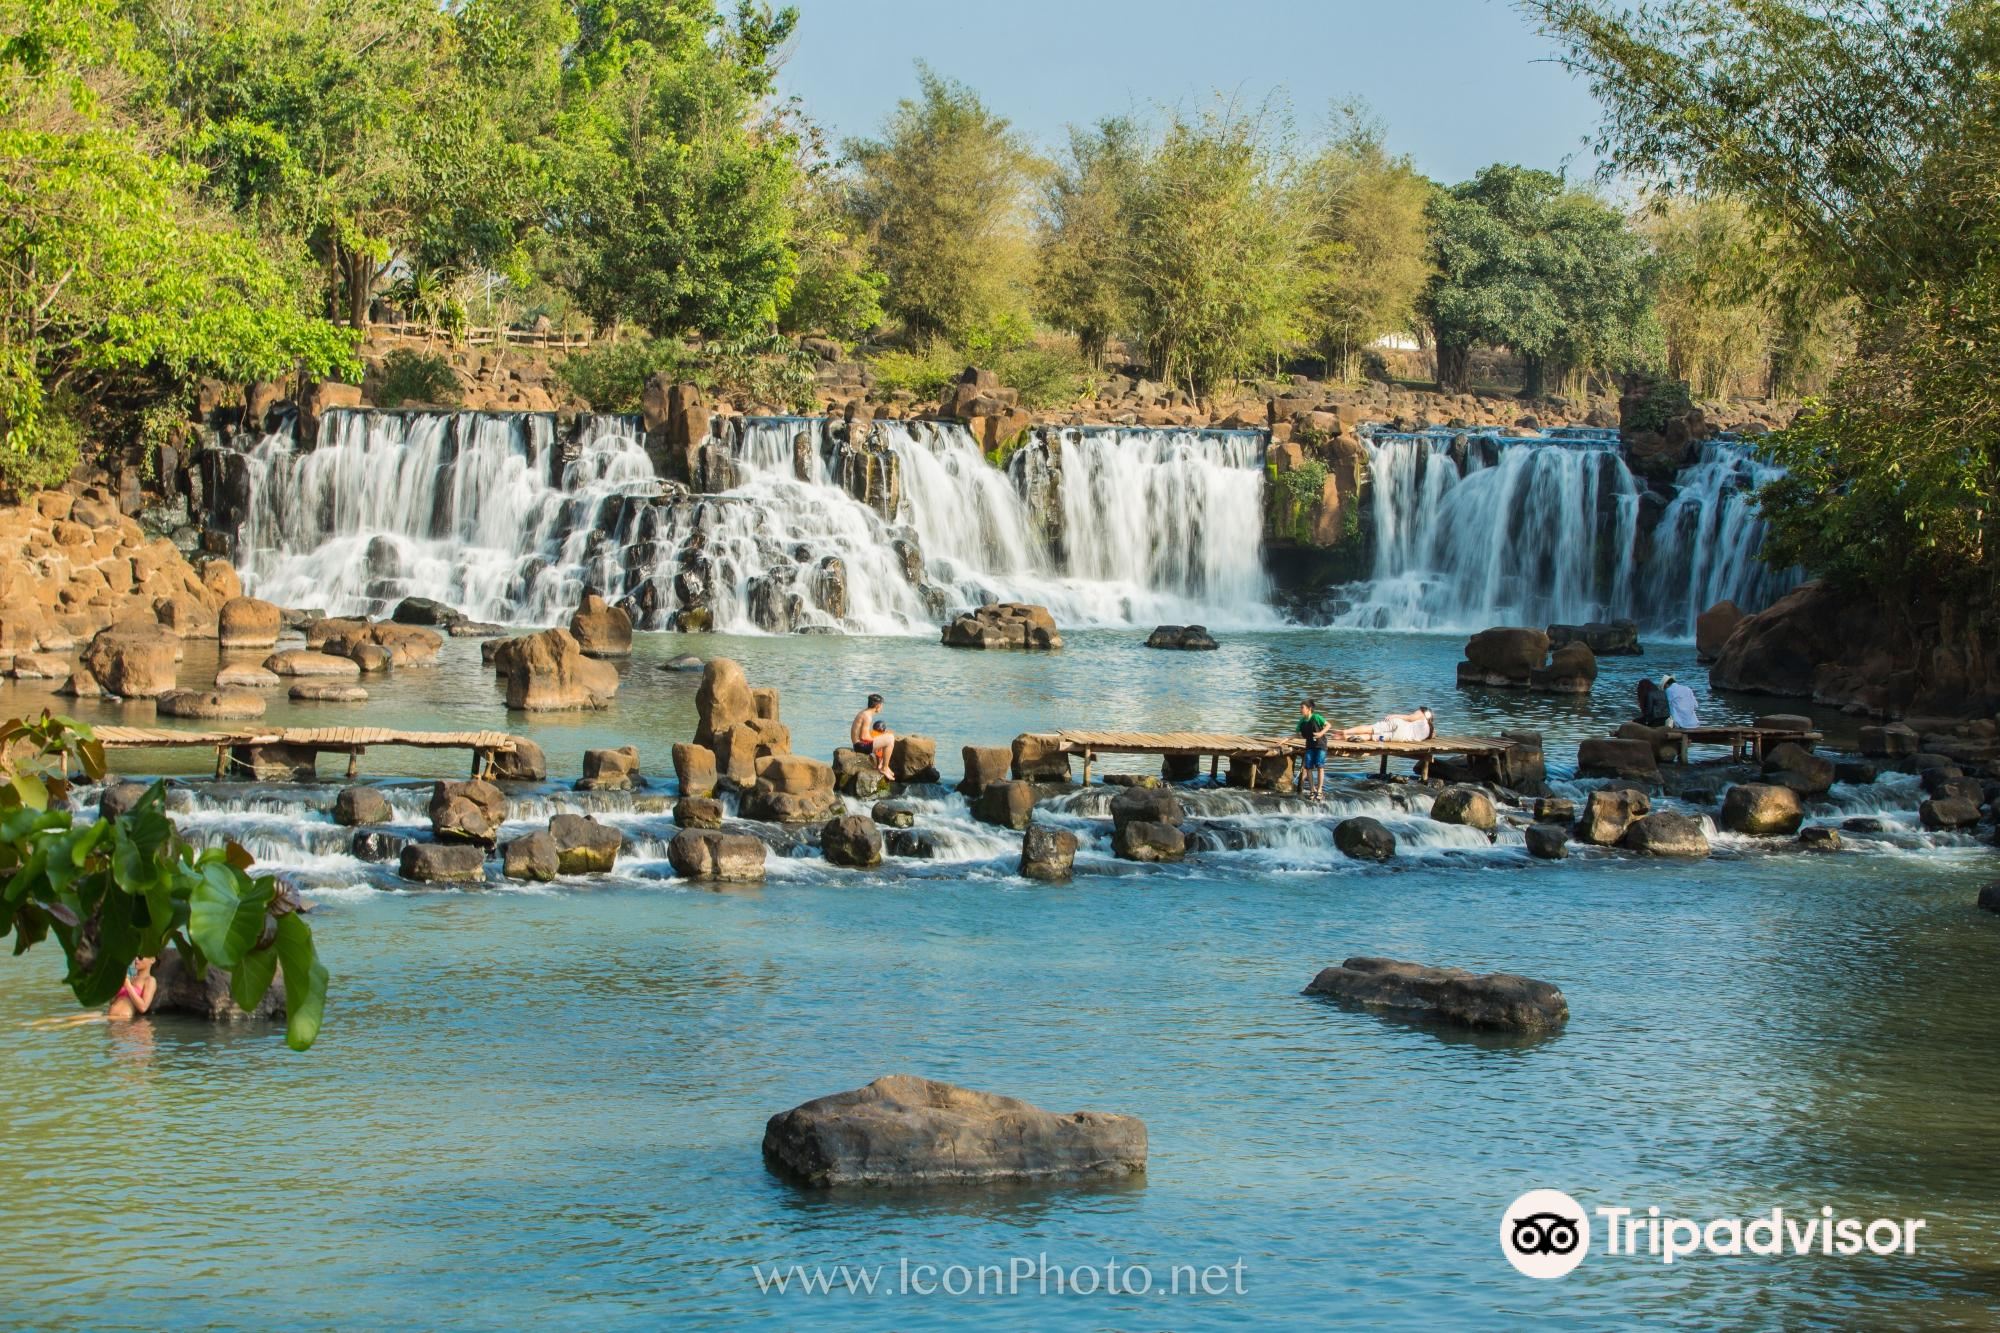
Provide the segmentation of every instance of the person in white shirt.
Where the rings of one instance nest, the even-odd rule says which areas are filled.
[[[1695,695],[1689,687],[1677,681],[1672,675],[1667,675],[1663,681],[1672,726],[1684,730],[1700,727],[1700,723]]]

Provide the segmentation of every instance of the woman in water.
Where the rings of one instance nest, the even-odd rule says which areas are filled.
[[[108,1007],[106,1017],[113,1021],[127,1021],[149,1011],[157,995],[158,981],[153,975],[154,958],[141,956],[135,960],[131,971]]]

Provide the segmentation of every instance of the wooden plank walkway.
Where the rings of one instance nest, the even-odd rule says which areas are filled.
[[[1211,776],[1215,776],[1221,758],[1265,759],[1302,753],[1305,744],[1299,736],[1262,737],[1225,733],[1178,732],[1160,733],[1072,730],[1067,729],[1038,736],[1044,743],[1064,753],[1083,756],[1083,785],[1089,785],[1091,764],[1099,754],[1118,754],[1209,757]],[[1417,764],[1420,775],[1427,777],[1432,760],[1442,756],[1482,757],[1504,755],[1511,745],[1499,738],[1438,736],[1422,741],[1381,740],[1355,741],[1329,739],[1326,748],[1329,757],[1380,758],[1380,772],[1386,775],[1390,758],[1409,758]],[[1251,769],[1251,787],[1255,786],[1256,772]]]
[[[1718,725],[1685,729],[1667,728],[1668,733],[1677,743],[1679,762],[1687,763],[1689,744],[1729,745],[1734,755],[1760,761],[1770,748],[1786,742],[1798,743],[1809,749],[1824,737],[1818,731],[1727,725]]]
[[[227,770],[229,752],[237,747],[285,745],[302,749],[348,754],[347,777],[357,776],[359,757],[372,747],[399,747],[429,749],[470,749],[473,753],[472,770],[475,777],[490,769],[494,755],[515,752],[518,738],[500,731],[420,732],[375,727],[235,728],[224,730],[184,730],[106,725],[93,728],[94,737],[107,749],[196,747],[213,747],[216,751],[216,777],[221,778]]]

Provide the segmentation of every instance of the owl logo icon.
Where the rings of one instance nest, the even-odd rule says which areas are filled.
[[[1589,1247],[1589,1220],[1584,1208],[1565,1192],[1538,1188],[1520,1196],[1505,1210],[1500,1227],[1501,1248],[1512,1265],[1524,1275],[1538,1279],[1551,1279],[1565,1276],[1581,1262]]]

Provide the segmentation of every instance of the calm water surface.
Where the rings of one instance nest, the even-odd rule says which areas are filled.
[[[1587,1323],[1992,1325],[2000,1299],[2000,1140],[1992,1132],[2000,1069],[1992,1028],[2000,920],[1971,906],[1991,849],[1909,831],[1904,788],[1841,791],[1819,817],[1895,805],[1898,835],[1814,858],[1720,841],[1715,859],[1687,866],[1595,854],[1554,865],[1425,830],[1421,806],[1398,812],[1410,853],[1386,869],[1341,861],[1319,811],[1247,812],[1184,866],[1142,871],[1111,863],[1093,839],[1072,886],[1036,887],[1012,875],[1014,839],[974,830],[950,797],[924,803],[924,821],[953,833],[948,859],[865,876],[780,857],[764,888],[722,894],[681,888],[658,857],[670,821],[629,804],[611,810],[634,847],[617,877],[532,891],[411,892],[344,854],[322,811],[333,790],[234,787],[182,798],[191,832],[231,832],[311,886],[335,991],[320,1044],[300,1057],[267,1030],[221,1032],[182,1022],[51,1030],[31,1024],[68,1011],[50,952],[0,964],[1,1316],[18,1327],[418,1325],[1157,1328],[1277,1323],[1500,1326],[1553,1315]],[[509,720],[471,642],[378,686],[367,709],[277,705],[271,719],[526,729],[567,779],[586,746],[632,742],[668,782],[667,745],[692,731],[695,677],[654,669],[674,652],[730,652],[783,694],[797,749],[825,753],[866,690],[882,689],[897,728],[935,735],[951,778],[958,746],[1054,725],[1278,730],[1308,690],[1340,721],[1429,701],[1449,731],[1538,726],[1560,771],[1578,739],[1621,715],[1637,674],[1675,668],[1704,683],[1684,647],[1606,664],[1593,702],[1453,690],[1460,639],[1305,631],[1235,638],[1216,654],[1148,653],[1134,634],[1080,634],[1055,658],[949,652],[921,640],[647,638],[609,713]],[[757,1145],[769,1114],[892,1071],[919,1073],[1068,1108],[1130,1111],[1148,1121],[1153,1155],[1145,1183],[1114,1188],[809,1194],[767,1175]],[[1498,1253],[1500,1209],[1529,1187],[1698,1218],[1785,1210],[1929,1219],[1916,1257],[1648,1260],[1596,1255],[1560,1283],[1519,1278]],[[1537,1045],[1469,1038],[1341,1009],[1298,993],[1318,968],[1364,952],[1519,971],[1561,984],[1574,1012],[1565,1034]],[[1046,1254],[1053,1265],[1243,1265],[1244,1295],[932,1297],[895,1293],[897,1264],[1002,1264]],[[883,1266],[884,1295],[761,1294],[752,1265]],[[425,759],[370,754],[367,776],[424,775]],[[418,820],[423,789],[388,781],[403,823]],[[39,707],[47,692],[9,684],[0,709]],[[517,792],[523,827],[561,793]],[[212,646],[190,644],[186,680],[213,670]],[[1093,806],[1050,812],[1088,831]]]

